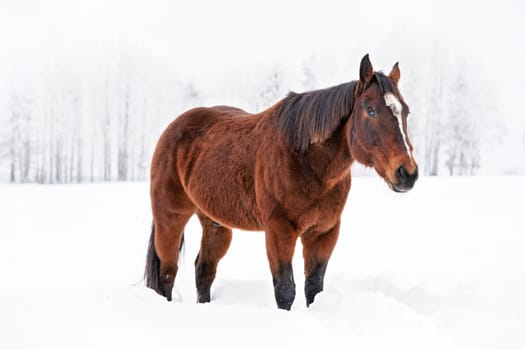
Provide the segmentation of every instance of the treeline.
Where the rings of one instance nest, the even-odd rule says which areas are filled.
[[[101,181],[133,181],[146,179],[153,148],[160,133],[177,114],[192,106],[216,104],[234,104],[252,111],[262,110],[286,95],[288,90],[308,90],[332,85],[333,81],[344,82],[357,77],[357,67],[342,66],[326,74],[323,57],[313,56],[302,61],[293,70],[278,63],[267,67],[252,67],[257,74],[248,79],[243,72],[212,75],[213,83],[201,78],[178,74],[169,63],[147,58],[140,52],[124,50],[115,54],[113,59],[74,69],[70,63],[48,62],[28,72],[21,69],[14,70],[1,87],[0,142],[0,178],[3,182],[74,183]],[[412,114],[409,118],[409,129],[420,167],[426,175],[474,175],[482,165],[481,145],[484,116],[491,112],[489,107],[474,111],[469,109],[473,101],[480,101],[487,92],[480,90],[465,64],[455,57],[428,56],[434,59],[402,63],[402,92],[411,106]]]

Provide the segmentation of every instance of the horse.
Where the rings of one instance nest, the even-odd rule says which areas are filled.
[[[202,240],[195,264],[197,303],[211,302],[210,289],[215,277],[218,263],[227,252],[232,238],[232,229],[251,231],[264,231],[267,254],[278,308],[290,310],[296,294],[292,263],[296,242],[300,238],[303,247],[306,306],[310,306],[317,294],[323,290],[325,272],[339,234],[342,213],[351,185],[351,165],[356,161],[374,169],[383,178],[390,189],[396,192],[406,192],[413,187],[418,177],[418,167],[413,155],[413,147],[407,132],[407,119],[409,108],[399,91],[400,68],[397,62],[388,75],[374,70],[368,54],[361,59],[358,80],[324,89],[300,93],[291,93],[264,111],[254,114],[230,106],[200,107],[186,111],[169,124],[158,140],[152,159],[150,190],[153,219],[145,271],[145,285],[171,301],[174,282],[178,269],[179,251],[182,246],[184,228],[191,216],[196,214],[202,226]]]

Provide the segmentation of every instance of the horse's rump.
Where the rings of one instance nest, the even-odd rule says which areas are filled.
[[[264,117],[250,114],[240,109],[226,106],[219,106],[211,108],[196,108],[188,111],[176,119],[161,137],[164,147],[158,147],[154,160],[154,164],[156,159],[171,162],[169,168],[176,172],[178,179],[186,194],[197,207],[213,220],[227,226],[251,230],[262,230],[260,214],[256,204],[254,180],[257,160],[263,143],[268,137],[264,137]],[[158,170],[167,167],[159,164]],[[152,178],[158,176],[152,172]]]

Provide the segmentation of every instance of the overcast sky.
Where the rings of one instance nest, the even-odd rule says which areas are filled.
[[[46,57],[81,54],[95,55],[100,45],[122,40],[128,40],[157,54],[164,54],[176,59],[179,64],[205,66],[273,59],[293,59],[315,51],[329,50],[336,53],[347,48],[361,47],[363,52],[373,51],[378,38],[389,37],[392,32],[399,34],[395,41],[400,55],[404,46],[411,46],[427,39],[429,34],[445,38],[452,48],[464,48],[485,56],[482,60],[492,60],[506,51],[523,59],[524,7],[519,1],[434,1],[308,1],[234,1],[230,0],[214,1],[160,1],[100,0],[78,1],[67,0],[51,1],[1,0],[0,37],[5,54],[11,58],[18,59],[29,56]]]
[[[506,134],[515,146],[523,148],[525,137],[525,119],[521,110],[525,95],[525,75],[523,67],[525,60],[525,6],[523,1],[449,1],[386,0],[378,1],[293,1],[271,0],[259,1],[209,0],[175,1],[161,0],[139,1],[122,0],[54,1],[0,0],[0,75],[19,70],[29,70],[49,62],[67,63],[70,68],[87,71],[126,43],[148,55],[165,60],[181,75],[203,81],[231,81],[236,84],[242,74],[277,62],[287,69],[299,68],[306,58],[315,55],[318,59],[317,74],[323,78],[323,66],[337,66],[349,76],[327,75],[319,87],[356,79],[359,61],[364,53],[370,53],[374,67],[387,70],[398,60],[404,73],[416,74],[410,67],[423,67],[430,48],[443,50],[446,57],[459,56],[473,76],[480,77],[473,84],[483,85],[490,93],[498,118],[505,121]],[[442,69],[448,69],[447,62],[442,62]],[[472,101],[472,108],[476,108],[477,101]]]
[[[353,55],[350,62],[340,62],[339,57],[348,57],[345,52],[370,53],[374,66],[388,69],[397,60],[406,68],[415,60],[422,60],[416,53],[429,49],[428,42],[432,41],[448,51],[456,51],[470,68],[478,71],[484,83],[494,85],[494,90],[502,91],[496,102],[505,108],[525,96],[523,63],[525,59],[525,6],[522,1],[416,1],[412,0],[352,1],[292,1],[270,0],[261,1],[207,0],[180,1],[158,0],[143,1],[123,0],[52,1],[0,0],[0,73],[16,69],[28,69],[43,62],[56,60],[70,62],[80,70],[85,66],[97,61],[124,42],[156,57],[162,57],[183,73],[210,76],[210,72],[225,71],[233,67],[253,67],[271,62],[280,62],[294,67],[311,54],[323,56],[330,63],[356,68],[362,55]],[[522,117],[513,106],[503,114],[509,119]],[[356,79],[355,75],[351,77],[342,77],[338,82]]]

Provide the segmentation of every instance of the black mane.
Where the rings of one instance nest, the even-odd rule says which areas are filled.
[[[277,114],[277,127],[283,135],[290,150],[305,152],[311,143],[321,143],[327,140],[343,121],[349,117],[353,110],[355,91],[358,80],[324,89],[300,93],[291,92],[282,101]],[[371,83],[375,82],[378,86],[382,96],[387,92],[396,92],[395,86],[389,77],[380,72],[375,72]]]
[[[349,117],[353,108],[354,100],[354,91],[357,81],[351,82],[320,90],[316,90],[298,94],[293,92],[283,99],[277,115],[277,123],[278,127],[284,136],[288,147],[292,150],[299,151],[306,151],[310,144],[316,142],[322,143],[329,138],[342,121]]]

